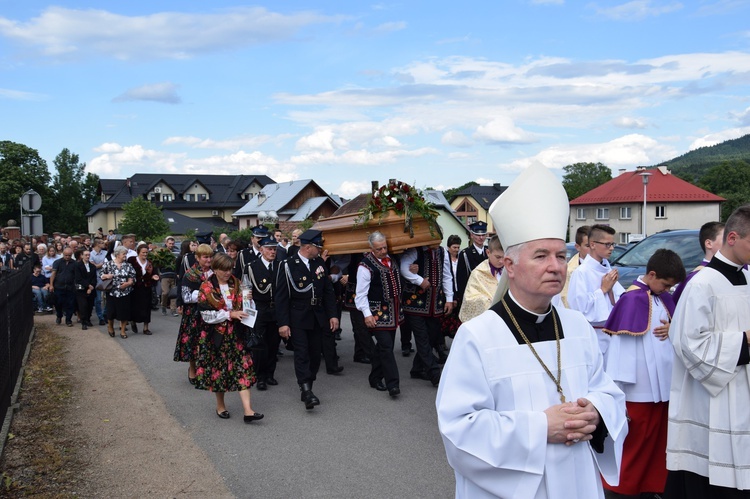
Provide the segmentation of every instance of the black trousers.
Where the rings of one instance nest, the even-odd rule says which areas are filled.
[[[432,346],[435,340],[440,335],[440,323],[439,318],[413,315],[408,315],[407,320],[411,327],[416,348],[416,353],[411,371],[413,373],[427,372],[429,374],[433,371],[439,370],[437,359],[432,352]]]
[[[263,342],[257,350],[253,350],[254,354],[255,369],[258,380],[264,380],[274,377],[277,361],[277,353],[281,339],[276,321],[265,316],[272,318],[274,314],[268,314],[260,313],[254,327],[257,333],[263,338]]]
[[[322,330],[321,344],[322,354],[325,361],[326,369],[330,370],[338,368],[338,359],[339,359],[336,348],[335,334],[330,329],[328,323]]]
[[[371,386],[376,384],[384,377],[387,388],[399,387],[399,376],[398,367],[393,353],[395,338],[395,330],[382,330],[374,329],[370,331],[375,340],[375,353],[371,358],[371,371],[369,377],[369,382]]]
[[[314,329],[293,329],[291,338],[294,349],[294,359],[295,373],[298,384],[308,383],[314,381],[320,366],[321,358],[321,345],[323,333],[317,325]]]
[[[72,317],[75,311],[75,291],[66,289],[55,288],[54,292],[56,301],[56,317],[61,319],[64,313],[66,322],[72,322]]]
[[[375,354],[375,346],[372,337],[365,324],[362,312],[358,310],[350,310],[349,312],[354,338],[354,358],[359,359],[363,357],[368,357],[372,359]]]
[[[96,296],[96,290],[94,290],[90,293],[86,293],[85,291],[76,291],[77,306],[79,313],[81,322],[86,321],[90,321],[91,315],[93,308]]]
[[[412,338],[412,330],[409,321],[407,320],[399,326],[400,332],[400,336],[401,346],[402,350],[410,350],[412,346],[411,342]]]
[[[666,487],[663,496],[666,499],[709,499],[745,499],[750,498],[750,490],[739,490],[719,486],[711,485],[707,477],[686,471],[668,471]]]

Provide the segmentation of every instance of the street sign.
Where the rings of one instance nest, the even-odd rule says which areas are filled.
[[[22,235],[40,235],[44,233],[43,226],[43,216],[40,214],[24,214],[22,217]]]
[[[40,209],[42,204],[42,200],[39,194],[33,190],[29,190],[22,195],[21,201],[23,209],[28,212],[34,212]]]

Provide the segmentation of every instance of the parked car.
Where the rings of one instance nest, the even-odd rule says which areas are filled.
[[[566,260],[570,260],[571,259],[573,255],[577,254],[578,252],[575,247],[575,243],[573,242],[568,242],[570,243],[566,243]]]
[[[617,258],[611,261],[612,266],[620,271],[618,282],[627,289],[638,276],[645,274],[647,262],[657,249],[666,248],[676,252],[680,257],[688,273],[700,264],[704,255],[698,239],[699,230],[667,230],[649,236],[633,246]]]
[[[610,260],[613,261],[615,260],[629,249],[632,245],[623,245],[617,244],[613,249],[613,251],[610,257]]]

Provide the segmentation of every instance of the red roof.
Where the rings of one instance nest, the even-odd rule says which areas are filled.
[[[640,173],[651,173],[647,189],[647,202],[723,202],[725,198],[715,195],[673,175],[665,169],[654,168],[646,170],[639,170],[623,173],[606,183],[570,201],[570,205],[582,205],[643,202],[643,182]]]

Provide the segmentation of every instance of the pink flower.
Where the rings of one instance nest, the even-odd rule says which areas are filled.
[[[218,370],[214,370],[211,375],[211,379],[215,381],[215,380],[219,378],[221,374],[220,373]]]
[[[200,368],[196,369],[196,375],[201,376],[199,375],[203,375],[205,371],[203,367],[198,367]]]

